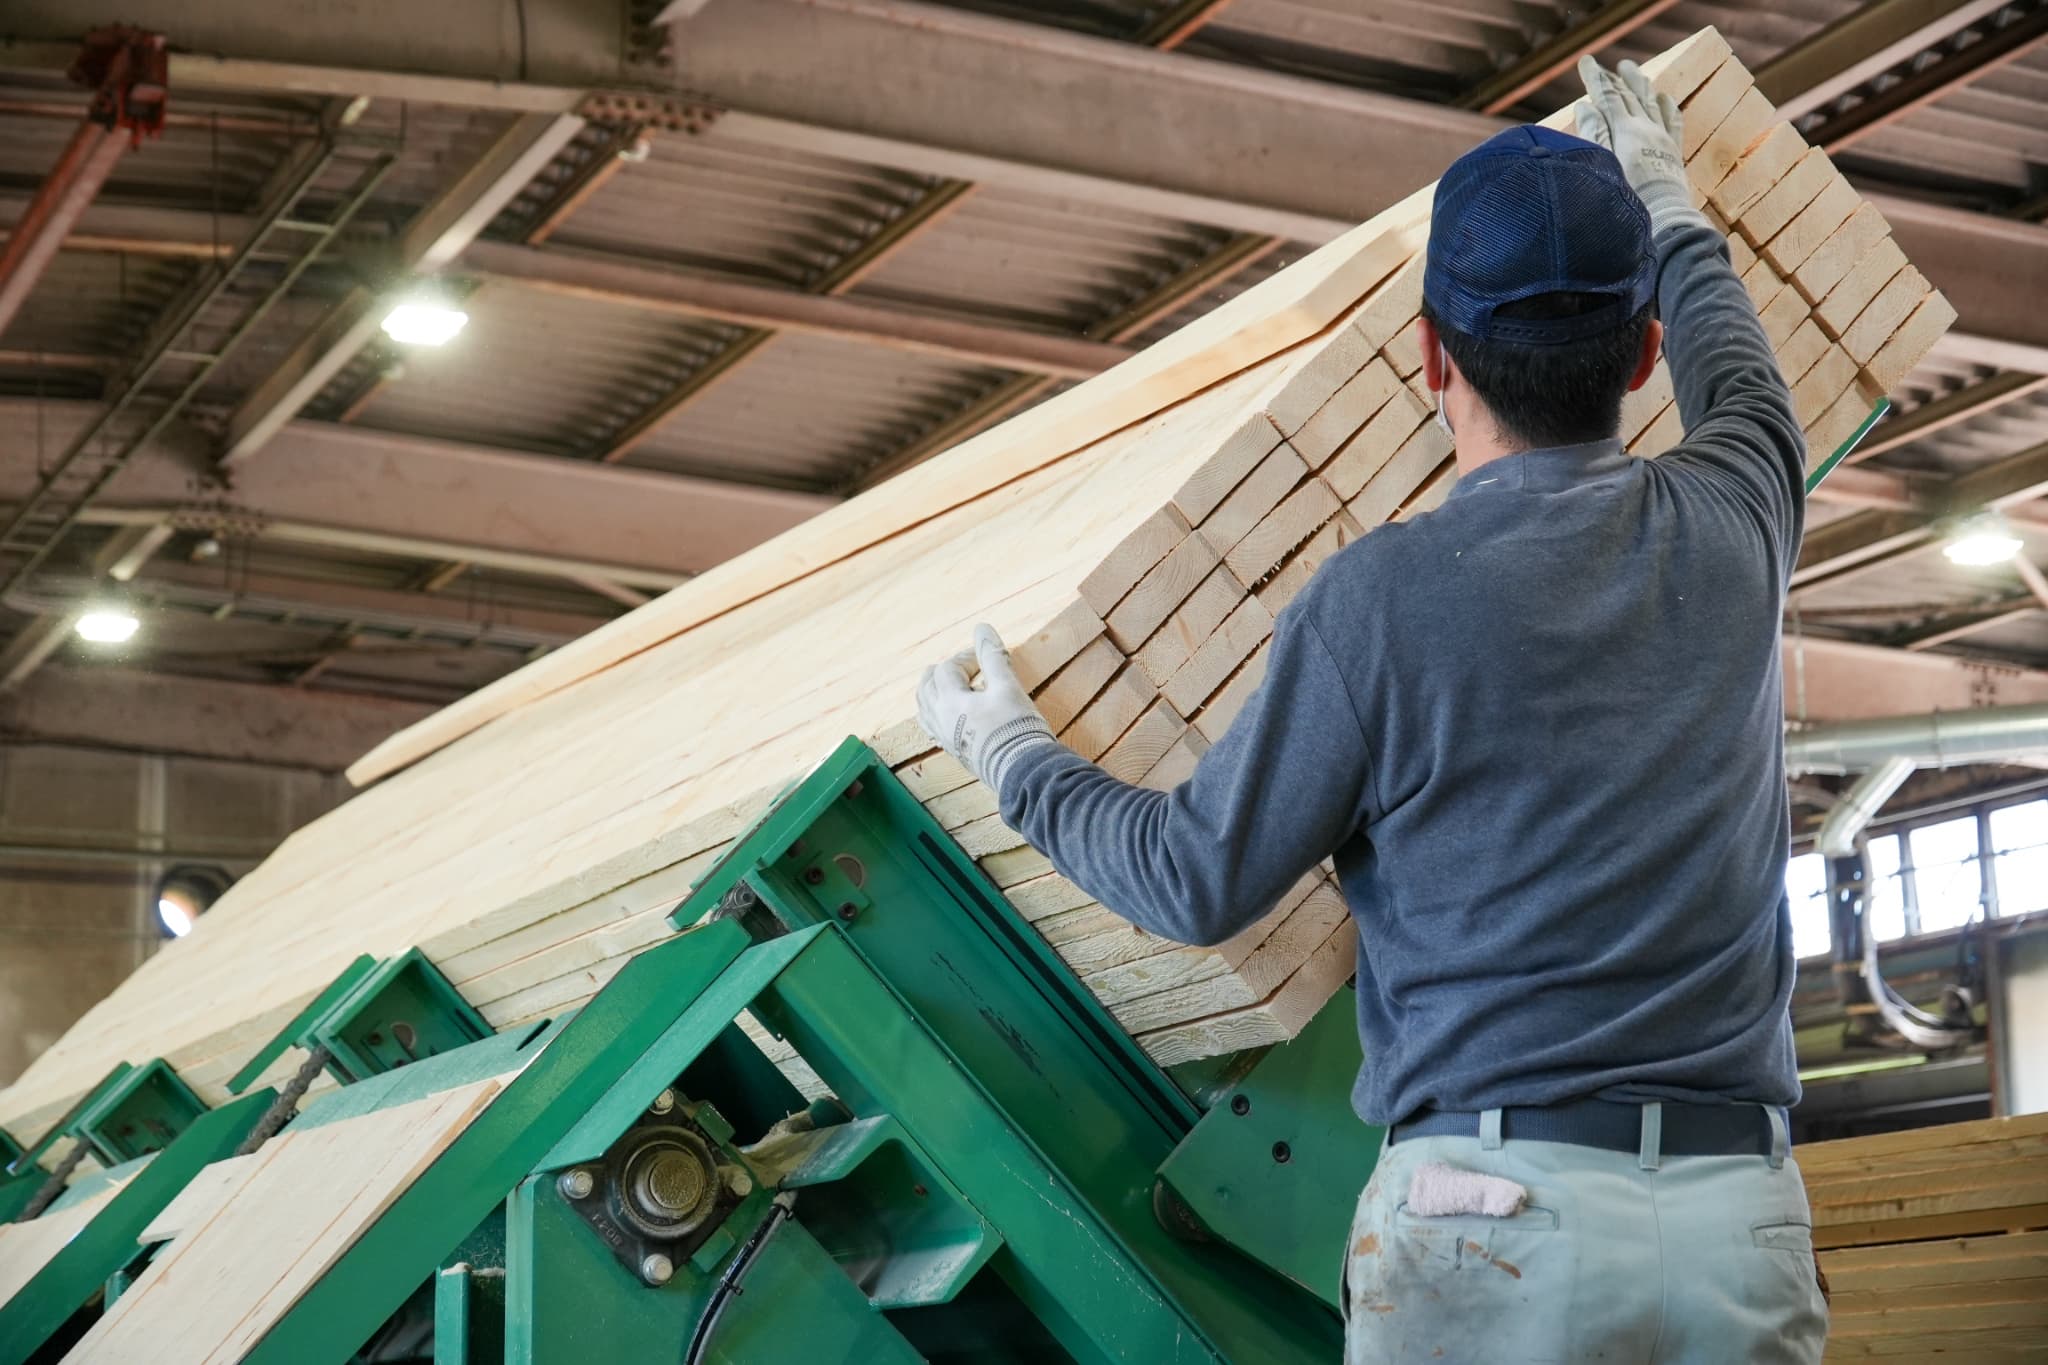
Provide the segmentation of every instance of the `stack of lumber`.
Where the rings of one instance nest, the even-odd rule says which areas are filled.
[[[1001,824],[992,798],[908,721],[917,675],[986,619],[1003,633],[1043,709],[1066,740],[1122,777],[1160,788],[1184,778],[1258,685],[1275,616],[1326,558],[1375,527],[1434,508],[1455,479],[1449,448],[1432,422],[1414,329],[1429,208],[1427,188],[1120,367],[714,571],[400,735],[350,772],[379,784],[292,838],[201,921],[85,1017],[0,1098],[0,1122],[33,1134],[117,1059],[164,1055],[210,1099],[253,1049],[355,954],[422,947],[495,1025],[506,1026],[579,1005],[635,953],[669,933],[663,917],[779,789],[851,733],[867,738],[1147,1049],[1168,1063],[1291,1037],[1352,973],[1356,939],[1327,868],[1309,876],[1249,932],[1217,948],[1181,948],[1125,927]],[[1774,113],[1711,29],[1650,64],[1657,86],[1685,103],[1694,188],[1720,223],[1766,321],[1817,452],[1832,451],[1935,340],[1953,314],[1891,243],[1882,219]],[[1654,456],[1681,435],[1668,374],[1660,372],[1625,411],[1630,449]]]
[[[1796,1152],[1813,1206],[1815,1243],[1833,1294],[1828,1361],[1878,1358],[2003,1365],[2048,1359],[2048,1113],[2017,1118],[1995,1119],[1805,1146]]]

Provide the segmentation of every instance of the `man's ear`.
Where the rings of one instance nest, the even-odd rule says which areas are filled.
[[[1630,392],[1640,389],[1650,378],[1660,357],[1662,340],[1664,333],[1661,321],[1652,319],[1647,326],[1637,366],[1627,387]]]
[[[1423,370],[1426,386],[1433,393],[1442,393],[1446,387],[1448,378],[1445,353],[1441,346],[1439,332],[1427,317],[1418,317],[1415,323],[1418,333],[1418,339],[1423,358]]]

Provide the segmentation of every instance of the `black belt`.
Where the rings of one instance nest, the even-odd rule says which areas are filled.
[[[1502,1139],[1560,1142],[1619,1152],[1638,1152],[1642,1145],[1643,1104],[1587,1099],[1553,1105],[1502,1108]],[[1748,1103],[1701,1104],[1666,1101],[1662,1103],[1662,1126],[1658,1149],[1666,1156],[1723,1155],[1770,1155],[1773,1148],[1772,1127],[1766,1106]],[[1481,1120],[1479,1113],[1426,1110],[1389,1130],[1389,1143],[1425,1136],[1479,1136]]]

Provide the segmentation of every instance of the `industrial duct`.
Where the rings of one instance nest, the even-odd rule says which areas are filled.
[[[2021,755],[2048,755],[2048,703],[1884,718],[1826,725],[1788,733],[1785,738],[1786,764],[1790,772],[1843,774],[1871,769],[1892,758],[1909,759],[1914,767],[1944,767],[1962,763],[2006,761]]]

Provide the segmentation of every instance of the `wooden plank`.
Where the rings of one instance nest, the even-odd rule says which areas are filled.
[[[1056,873],[1051,873],[1011,887],[1005,893],[1007,899],[1027,921],[1037,921],[1094,904],[1091,896]]]
[[[1347,319],[1338,325],[1300,372],[1299,379],[1276,396],[1267,408],[1267,415],[1281,434],[1290,438],[1313,420],[1374,359],[1377,348]]]
[[[1190,533],[1191,525],[1171,503],[1146,518],[1078,586],[1083,603],[1099,617],[1107,617],[1126,594]]]
[[[1187,723],[1169,703],[1162,701],[1151,706],[1100,760],[1102,768],[1122,781],[1136,784],[1160,762],[1186,731]]]
[[[1808,150],[1804,140],[1789,123],[1773,123],[1763,137],[1746,151],[1729,173],[1708,191],[1708,198],[1727,220],[1742,228],[1742,221],[1750,207],[1788,176]],[[1743,234],[1754,244],[1762,239],[1746,230]]]
[[[1794,165],[1741,215],[1740,230],[1743,237],[1760,248],[1766,246],[1830,185],[1841,178],[1824,150],[1809,147]]]
[[[1738,164],[1751,147],[1768,133],[1775,121],[1775,112],[1767,99],[1752,88],[1744,93],[1694,155],[1687,158],[1688,176],[1695,188],[1707,194],[1712,203],[1712,193]]]
[[[213,1216],[170,1243],[66,1358],[81,1365],[128,1365],[145,1359],[225,1365],[240,1358],[485,1107],[500,1087],[494,1078],[366,1116],[309,1129],[291,1129],[266,1144],[235,1197],[216,1208]]]
[[[1288,443],[1311,469],[1319,468],[1402,387],[1400,378],[1386,361],[1374,355],[1370,362],[1338,390],[1300,429],[1289,434]]]
[[[1240,582],[1262,582],[1289,555],[1331,519],[1344,513],[1339,499],[1326,483],[1312,476],[1290,494],[1225,555],[1225,565]]]
[[[1387,348],[1398,337],[1412,331],[1411,324],[1421,309],[1426,256],[1419,251],[1398,268],[1366,299],[1352,319],[1352,324],[1369,344],[1377,349]]]
[[[1725,60],[1682,105],[1682,134],[1681,153],[1689,163],[1738,102],[1754,85],[1749,71],[1739,62]]]
[[[1157,692],[1139,668],[1131,664],[1114,675],[1102,692],[1058,738],[1090,761],[1096,760],[1115,743],[1157,697]]]
[[[1418,250],[1426,238],[1430,200],[1428,187],[1333,241],[1135,358],[991,430],[705,575],[471,696],[385,742],[350,769],[350,780],[359,787],[404,767],[503,715],[588,677],[805,576],[966,503],[1315,334]]]
[[[1881,394],[1896,393],[1905,379],[1957,319],[1956,309],[1938,291],[1923,300],[1865,366],[1865,376],[1872,391]]]
[[[1110,638],[1120,650],[1133,651],[1148,638],[1220,563],[1220,556],[1204,536],[1192,533],[1133,589],[1105,622]]]
[[[1814,316],[1831,337],[1840,339],[1863,310],[1907,263],[1903,252],[1892,238],[1887,237],[1875,244],[1815,307]]]
[[[1221,626],[1195,652],[1163,689],[1164,696],[1183,715],[1192,715],[1272,631],[1273,618],[1256,597],[1246,597]]]
[[[1035,688],[1105,632],[1102,620],[1084,601],[1074,601],[1064,608],[1043,628],[1010,645],[1012,663],[1021,683],[1028,688]]]
[[[1193,718],[1193,727],[1210,743],[1218,742],[1262,682],[1270,655],[1261,643]]]
[[[1861,365],[1866,365],[1906,320],[1933,291],[1919,271],[1907,264],[1888,282],[1845,330],[1841,339],[1843,348]]]
[[[1809,474],[1853,435],[1869,417],[1873,404],[1857,385],[1851,385],[1840,394],[1807,430]],[[1832,350],[1829,355],[1841,354]]]
[[[1346,500],[1347,511],[1368,531],[1391,518],[1410,492],[1432,473],[1451,453],[1451,441],[1432,420],[1419,425],[1380,472],[1367,482],[1357,495]]]
[[[1864,201],[1820,244],[1794,273],[1793,284],[1809,302],[1819,303],[1868,252],[1889,236],[1889,226],[1878,209]]]
[[[1136,652],[1133,659],[1156,686],[1164,686],[1203,642],[1218,628],[1246,595],[1246,587],[1225,566],[1213,570],[1189,597]]]
[[[1810,428],[1856,379],[1858,368],[1852,358],[1838,347],[1833,347],[1814,365],[1793,389],[1795,412],[1803,428]]]
[[[1848,181],[1837,170],[1811,201],[1795,215],[1789,223],[1757,249],[1782,275],[1795,276],[1816,250],[1832,236],[1858,208],[1862,201]]]
[[[1107,639],[1097,639],[1060,670],[1033,698],[1055,732],[1068,725],[1108,682],[1124,661],[1116,646]]]
[[[1139,1034],[1138,1041],[1162,1066],[1283,1041],[1293,1037],[1355,970],[1357,933],[1348,923],[1332,933],[1299,971],[1261,1003]]]
[[[1258,598],[1275,617],[1293,600],[1328,559],[1363,535],[1363,530],[1349,512],[1340,508],[1308,541],[1295,550],[1255,592]]]
[[[1781,373],[1789,387],[1797,383],[1830,348],[1832,344],[1825,334],[1809,316],[1797,328],[1776,353]]]
[[[1793,287],[1782,288],[1759,316],[1765,331],[1767,340],[1774,352],[1781,350],[1800,327],[1810,321],[1810,309],[1803,297]]]
[[[1416,430],[1431,421],[1432,409],[1408,391],[1399,392],[1343,447],[1323,471],[1323,479],[1339,497],[1348,501],[1388,466]]]
[[[63,1208],[52,1210],[29,1222],[0,1224],[0,1305],[13,1298],[111,1201],[127,1181],[116,1182],[93,1196]]]
[[[1401,327],[1383,346],[1381,353],[1404,380],[1422,371],[1423,361],[1419,328],[1411,323]]]
[[[238,1192],[256,1166],[258,1153],[249,1153],[212,1163],[202,1168],[193,1178],[150,1223],[137,1238],[138,1245],[145,1246],[167,1241],[195,1230],[213,1217],[223,1204]]]
[[[1221,559],[1294,489],[1311,471],[1289,444],[1283,444],[1272,452],[1216,510],[1200,524],[1196,532]]]
[[[1175,494],[1170,505],[1192,526],[1200,523],[1281,443],[1282,435],[1266,413],[1260,412],[1246,419],[1226,440],[1215,455],[1205,461]]]
[[[1661,358],[1644,385],[1624,395],[1622,403],[1619,434],[1625,446],[1633,441],[1674,399],[1674,382],[1667,362]]]
[[[1183,733],[1139,780],[1138,785],[1157,790],[1170,790],[1191,777],[1202,755],[1208,749],[1208,740],[1197,730],[1191,727]]]
[[[1632,452],[1645,458],[1657,457],[1677,446],[1684,438],[1683,422],[1678,406],[1674,401],[1639,436],[1631,448]]]

